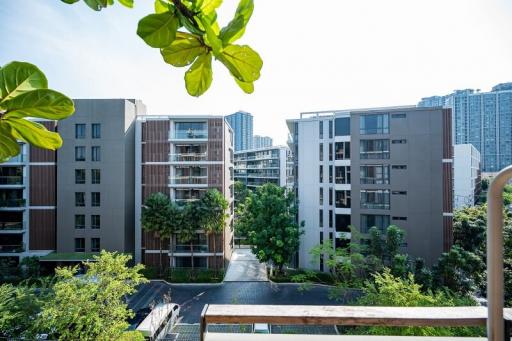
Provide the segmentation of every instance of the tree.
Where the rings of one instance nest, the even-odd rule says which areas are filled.
[[[181,227],[184,222],[183,215],[183,210],[174,203],[170,202],[168,221],[168,230],[169,246],[169,250],[171,258],[171,263],[174,258],[174,248],[173,243],[174,239],[174,235],[178,233]],[[173,264],[170,264],[171,278],[172,276],[172,272]]]
[[[225,212],[228,208],[228,202],[220,192],[216,189],[209,189],[199,201],[199,218],[201,227],[206,231],[208,235],[213,235],[213,248],[215,254],[216,252],[216,235],[222,232],[226,224],[226,220],[229,215]],[[217,269],[217,259],[215,256],[215,269]]]
[[[199,218],[200,214],[200,209],[198,201],[194,201],[187,204],[183,209],[183,223],[178,231],[178,235],[181,241],[190,245],[191,260],[192,276],[194,271],[194,242],[197,236],[197,232],[201,227]]]
[[[232,43],[242,37],[253,12],[254,6],[254,0],[240,0],[233,19],[224,27],[220,29],[217,19],[216,9],[221,5],[222,0],[155,0],[155,13],[142,18],[138,23],[137,34],[148,45],[153,48],[158,48],[165,62],[176,67],[191,66],[185,74],[185,83],[187,92],[193,96],[200,96],[210,87],[212,80],[212,57],[221,62],[228,70],[233,77],[235,81],[244,92],[251,94],[254,90],[254,82],[259,79],[263,63],[258,53],[246,45],[236,45]],[[114,0],[83,0],[88,6],[97,11],[114,4]],[[134,5],[134,0],[117,0],[123,5],[130,8]],[[81,0],[60,0],[66,3],[72,4]]]
[[[300,241],[301,229],[296,221],[296,210],[294,194],[274,184],[268,183],[257,188],[255,192],[248,195],[243,210],[240,215],[238,227],[245,233],[252,250],[260,262],[271,262],[277,266],[279,272],[281,272],[283,267],[297,251],[299,246]]]
[[[28,118],[60,120],[72,115],[74,111],[74,105],[71,99],[56,91],[49,89],[47,79],[43,72],[34,65],[23,62],[14,61],[0,68],[0,162],[4,162],[10,158],[19,155],[20,149],[18,141],[23,141],[39,148],[54,150],[62,146],[62,139],[58,133],[48,131],[43,125],[26,119]]]
[[[126,266],[132,256],[102,251],[99,256],[94,256],[94,261],[84,263],[88,271],[82,276],[76,276],[78,267],[56,268],[56,282],[53,288],[54,295],[51,299],[44,302],[41,312],[36,322],[38,330],[49,333],[50,338],[64,340],[112,340],[120,338],[128,326],[127,319],[134,315],[128,308],[125,297],[135,292],[138,285],[148,281],[139,273],[144,267],[139,264],[132,267]]]
[[[170,236],[172,227],[170,223],[171,211],[171,203],[167,195],[160,193],[152,193],[146,200],[142,208],[141,219],[142,228],[148,231],[153,232],[158,235],[159,241],[159,271],[162,272],[162,245],[163,239]]]

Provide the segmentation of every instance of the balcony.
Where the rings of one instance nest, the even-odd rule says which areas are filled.
[[[19,154],[16,156],[11,158],[4,163],[4,164],[19,163],[24,163],[26,159],[26,155],[24,154]]]
[[[17,233],[24,232],[25,230],[25,223],[23,222],[0,222],[0,233]]]
[[[189,245],[175,245],[174,248],[174,252],[179,253],[190,253],[191,251],[191,246]],[[201,244],[199,245],[192,245],[193,252],[196,253],[205,253],[209,252],[209,250],[208,245],[205,245]]]
[[[0,185],[15,185],[17,186],[22,185],[24,184],[23,177],[21,176],[0,176]]]
[[[23,242],[22,244],[8,245],[0,245],[0,253],[20,253],[25,251],[25,248]]]
[[[208,184],[208,176],[174,176],[176,177],[171,177],[169,178],[171,186],[172,185],[184,186],[193,185],[203,185],[207,186]]]
[[[200,140],[207,140],[208,138],[208,130],[187,129],[189,130],[175,130],[170,132],[169,140],[174,140],[181,141],[188,140],[193,140],[191,141]]]
[[[197,162],[208,161],[208,155],[205,151],[204,153],[182,153],[170,154],[169,157],[170,162]]]
[[[0,199],[0,208],[21,208],[25,206],[26,202],[26,200],[24,199]]]

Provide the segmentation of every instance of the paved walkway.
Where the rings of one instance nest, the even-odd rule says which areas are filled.
[[[260,263],[252,253],[250,249],[234,249],[231,260],[224,279],[224,282],[259,282],[268,281],[268,279],[265,264]]]

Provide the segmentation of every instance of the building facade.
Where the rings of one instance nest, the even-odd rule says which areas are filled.
[[[209,235],[198,229],[196,239],[193,243],[193,267],[211,267],[227,263],[231,256],[233,244],[233,162],[234,156],[233,145],[234,133],[222,116],[145,116],[138,118],[136,126],[135,163],[135,260],[151,266],[156,266],[159,262],[159,248],[160,242],[157,235],[143,230],[140,222],[142,205],[150,194],[160,192],[169,196],[173,201],[180,203],[199,199],[206,190],[214,188],[221,192],[229,203],[229,215],[223,232],[215,236]],[[192,261],[189,243],[181,242],[177,236],[173,236],[173,258],[166,250],[169,267],[192,267]],[[213,249],[213,238],[217,238],[215,243],[217,250]],[[168,250],[169,241],[163,241]]]
[[[481,190],[480,183],[481,178],[480,165],[480,154],[476,148],[471,144],[454,145],[454,208],[458,209],[469,206],[474,206],[479,196]]]
[[[254,149],[258,149],[262,148],[269,147],[273,146],[273,139],[270,137],[266,136],[254,135],[252,148]]]
[[[448,250],[452,243],[452,179],[451,114],[450,109],[432,108],[400,107],[331,112],[303,113],[300,119],[287,121],[291,139],[290,147],[294,155],[295,171],[295,190],[299,205],[299,222],[305,222],[305,232],[301,239],[299,255],[299,266],[324,271],[328,270],[321,259],[312,259],[309,251],[315,246],[330,239],[337,247],[347,246],[352,236],[350,226],[364,236],[373,225],[382,230],[394,224],[406,231],[404,250],[413,257],[421,257],[431,266],[442,252]]]
[[[292,189],[293,187],[292,161],[291,152],[287,146],[276,146],[274,147],[269,147],[244,151],[235,152],[234,166],[235,171],[234,175],[235,181],[239,181],[250,187],[257,187],[267,183],[272,183],[281,187]]]
[[[458,90],[446,96],[435,96],[422,99],[417,105],[421,107],[443,106],[452,109],[453,117],[453,144],[473,144],[481,155],[482,172],[491,173],[497,172],[512,163],[512,83],[497,84],[490,92],[482,92],[470,89]]]
[[[232,129],[234,134],[234,151],[239,151],[251,149],[253,148],[253,116],[249,112],[239,111],[235,113],[227,116],[224,119],[228,122]]]

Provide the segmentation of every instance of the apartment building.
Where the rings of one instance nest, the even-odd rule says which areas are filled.
[[[274,146],[238,152],[235,152],[234,159],[234,175],[235,181],[239,181],[250,187],[257,187],[267,183],[272,183],[285,188],[293,189],[293,161],[290,149],[285,146]]]
[[[225,119],[231,127],[234,133],[234,150],[239,151],[251,149],[253,148],[253,117],[251,113],[246,112],[242,111],[237,112],[226,116]]]
[[[254,135],[253,139],[253,143],[252,148],[254,149],[258,149],[262,148],[269,147],[273,146],[273,140],[271,137],[267,136]]]
[[[233,245],[233,161],[234,157],[233,142],[234,137],[232,129],[222,116],[144,116],[138,118],[136,126],[135,163],[135,261],[150,265],[158,266],[159,254],[159,238],[154,234],[143,230],[140,223],[142,204],[151,193],[162,192],[178,203],[199,199],[204,192],[211,188],[217,188],[229,202],[230,214],[223,233],[209,236],[199,229],[193,247],[193,267],[211,267],[227,263],[230,259]],[[181,242],[178,236],[173,236],[174,257],[169,253],[169,265],[176,267],[191,267],[192,263],[189,243]],[[217,238],[216,242],[217,250],[213,249],[213,238]],[[164,241],[164,245],[168,246],[168,241]]]
[[[476,148],[471,144],[454,145],[454,208],[458,209],[469,206],[474,206],[480,194],[481,190],[480,182],[481,178],[480,161],[480,154]]]
[[[406,107],[369,109],[307,113],[302,113],[300,119],[287,121],[292,141],[290,147],[294,155],[295,179],[295,190],[299,205],[299,221],[305,221],[305,233],[302,237],[299,255],[299,266],[326,271],[327,267],[321,260],[313,260],[308,251],[315,246],[329,239],[338,247],[346,246],[351,238],[350,225],[364,235],[374,226],[382,230],[393,223],[406,231],[404,251],[415,257],[423,257],[428,264],[433,264],[441,253],[449,249],[452,243],[452,182],[451,109]]]

